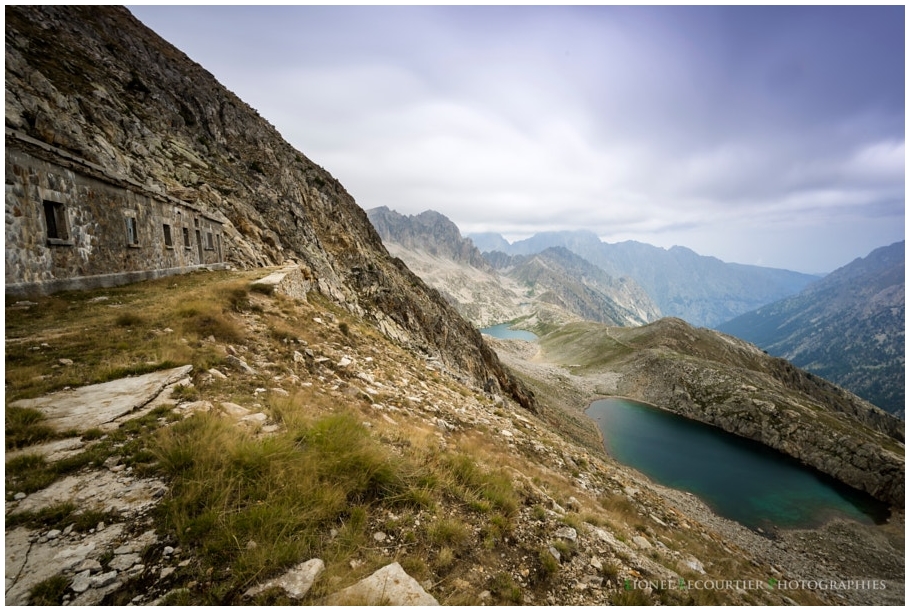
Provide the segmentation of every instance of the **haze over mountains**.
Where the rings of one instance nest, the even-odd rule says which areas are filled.
[[[615,278],[564,248],[554,248],[530,255],[512,257],[501,254],[485,258],[469,239],[463,238],[457,226],[446,217],[432,210],[407,217],[385,207],[368,210],[367,214],[390,253],[400,258],[456,307],[463,316],[480,328],[524,317],[526,327],[541,323],[550,325],[576,320],[591,320],[619,326],[638,325],[657,319],[660,315],[659,309],[636,282],[628,278]]]
[[[767,303],[794,294],[815,280],[818,276],[785,270],[724,262],[714,257],[702,256],[687,248],[679,246],[665,249],[638,242],[605,243],[590,231],[541,232],[527,239],[510,244],[497,234],[469,235],[482,252],[505,249],[506,254],[533,254],[554,246],[564,247],[595,265],[613,277],[627,277],[635,279],[655,302],[663,315],[680,317],[694,325],[712,327]]]
[[[905,243],[901,241],[875,250],[866,257],[857,259],[807,287],[798,294],[762,307],[720,325],[718,329],[756,344],[773,355],[782,357],[803,368],[848,389],[876,405],[903,418],[905,414]]]
[[[480,234],[464,239],[450,220],[435,211],[409,217],[384,209],[368,211],[386,244],[471,320],[483,326],[520,317],[507,308],[487,309],[492,316],[479,321],[472,311],[477,302],[453,295],[458,282],[438,273],[453,261],[484,271],[484,285],[474,293],[492,301],[507,281],[525,289],[526,300],[520,316],[543,312],[520,324],[525,327],[554,320],[551,305],[585,320],[620,326],[634,326],[666,316],[677,316],[695,325],[710,326],[743,339],[843,387],[887,411],[904,417],[904,242],[879,249],[823,278],[785,270],[726,263],[677,246],[668,250],[637,242],[606,244],[591,232],[547,232],[510,244],[499,234]],[[419,252],[432,252],[435,262],[422,261]],[[485,249],[482,262],[478,262],[477,250]],[[753,311],[742,311],[751,304],[760,304]],[[492,267],[499,275],[500,282],[490,275]]]

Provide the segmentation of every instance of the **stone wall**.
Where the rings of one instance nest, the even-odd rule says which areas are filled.
[[[7,134],[5,156],[5,272],[6,294],[12,296],[40,295],[65,290],[111,286],[183,272],[202,266],[223,267],[225,243],[221,223],[199,209],[184,202],[146,190],[139,185],[107,175],[103,169],[45,145]]]

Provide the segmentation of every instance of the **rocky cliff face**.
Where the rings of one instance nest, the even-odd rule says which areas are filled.
[[[424,251],[432,255],[468,265],[485,272],[492,273],[493,269],[474,245],[470,239],[463,238],[457,226],[449,219],[436,211],[428,210],[416,215],[405,216],[384,206],[367,210],[368,218],[381,237],[386,242],[393,242],[409,250]]]
[[[885,410],[903,417],[905,408],[905,244],[900,242],[879,249],[835,271],[794,296],[768,305],[738,317],[717,327],[723,331],[752,342],[773,354],[784,358],[853,392]]]
[[[591,374],[608,371],[617,376],[612,394],[638,399],[687,417],[763,443],[895,506],[904,506],[904,430],[902,421],[848,392],[785,361],[768,355],[749,343],[708,329],[697,329],[678,319],[666,318],[646,326],[632,329],[601,328],[591,325],[571,325],[540,339],[545,357],[562,364],[573,365]]]
[[[486,389],[510,393],[526,407],[534,401],[504,369],[478,334],[448,304],[401,263],[390,258],[363,211],[333,176],[290,146],[270,124],[191,59],[146,28],[124,8],[109,7],[36,6],[6,8],[6,126],[71,153],[156,190],[193,203],[225,221],[226,259],[240,267],[274,265],[293,258],[310,270],[319,291],[375,323],[384,333],[412,348],[438,357],[457,374]]]

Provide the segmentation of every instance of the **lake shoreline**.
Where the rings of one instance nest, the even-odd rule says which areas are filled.
[[[506,366],[553,389],[560,389],[554,395],[567,413],[576,413],[590,424],[589,450],[598,452],[611,467],[637,481],[676,510],[709,528],[730,545],[732,554],[751,556],[755,561],[774,567],[769,578],[842,580],[849,579],[879,579],[885,581],[886,589],[827,592],[831,604],[882,605],[904,605],[904,536],[905,516],[903,507],[892,507],[891,517],[883,525],[864,525],[835,519],[816,528],[758,533],[715,513],[695,495],[657,484],[636,470],[619,463],[606,452],[599,427],[585,412],[595,399],[622,398],[648,404],[637,397],[620,397],[617,392],[622,375],[614,372],[598,372],[581,376],[542,358],[539,346],[528,342],[493,339],[490,343]]]
[[[759,532],[777,529],[797,529],[821,526],[831,519],[839,517],[864,523],[884,523],[891,512],[888,505],[782,453],[757,442],[635,399],[611,397],[592,401],[584,413],[598,425],[605,452],[614,459],[665,485],[696,494],[717,513]]]

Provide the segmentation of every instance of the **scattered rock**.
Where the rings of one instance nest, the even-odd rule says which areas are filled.
[[[639,549],[650,549],[652,546],[650,542],[644,537],[640,535],[632,537],[632,541]]]
[[[225,357],[225,361],[240,372],[250,375],[255,375],[256,371],[251,367],[242,359],[232,354],[230,354]]]
[[[697,573],[704,574],[705,572],[702,562],[693,556],[689,556],[684,562],[686,566]]]
[[[317,578],[321,575],[325,568],[324,562],[319,558],[309,560],[296,566],[283,575],[267,582],[248,589],[245,593],[245,597],[253,597],[269,589],[276,587],[282,588],[289,598],[297,600],[303,598],[310,589]]]
[[[571,527],[566,526],[560,528],[556,531],[555,536],[573,543],[577,541],[577,531]]]
[[[435,606],[439,604],[434,597],[427,593],[420,584],[405,572],[399,564],[395,562],[380,569],[358,583],[332,595],[325,599],[325,605],[378,605],[385,604],[397,606],[430,605]]]
[[[70,585],[70,587],[74,592],[79,593],[85,592],[91,585],[91,572],[88,570],[84,570],[76,575],[73,581]]]
[[[249,415],[251,412],[250,410],[234,403],[228,402],[222,402],[220,405],[222,409],[227,415],[237,418],[242,418]]]

